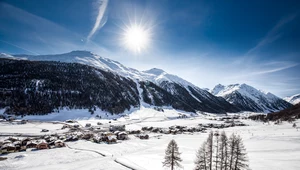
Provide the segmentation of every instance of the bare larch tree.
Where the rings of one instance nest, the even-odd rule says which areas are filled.
[[[248,162],[246,150],[243,144],[242,139],[239,135],[237,136],[236,137],[236,145],[234,153],[235,160],[234,165],[234,169],[232,170],[240,170],[247,169],[248,167],[247,161]]]
[[[225,131],[220,134],[217,131],[216,133],[210,132],[206,141],[204,142],[196,153],[196,160],[194,161],[196,166],[194,170],[243,170],[248,169],[248,163],[246,150],[243,144],[242,138],[238,135],[232,134],[228,140]]]
[[[179,162],[183,161],[182,160],[180,157],[179,149],[177,143],[172,139],[169,143],[165,152],[165,159],[163,163],[163,166],[165,167],[169,167],[172,169],[170,170],[174,170],[175,167],[182,167]]]
[[[209,135],[206,142],[207,144],[207,152],[208,160],[209,170],[212,170],[213,156],[213,133],[212,130],[209,134]]]
[[[207,142],[204,142],[197,152],[196,155],[196,160],[194,162],[196,165],[195,170],[206,170],[208,169],[207,158],[206,143]]]
[[[223,131],[220,136],[219,153],[219,157],[220,159],[219,164],[220,170],[227,170],[228,168],[228,139],[226,133]]]

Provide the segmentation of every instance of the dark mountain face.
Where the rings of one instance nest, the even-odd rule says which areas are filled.
[[[131,108],[140,106],[140,96],[141,94],[143,102],[156,106],[171,106],[174,108],[190,112],[203,111],[215,113],[235,112],[239,110],[234,107],[223,99],[212,95],[208,91],[197,89],[191,87],[185,88],[176,83],[166,82],[161,83],[161,85],[157,85],[149,81],[142,81],[138,82],[139,87],[143,91],[139,94],[137,87],[137,83],[131,79],[120,76],[119,75],[90,66],[77,63],[66,63],[50,61],[32,61],[22,60],[0,59],[0,108],[6,108],[6,113],[19,115],[30,114],[45,114],[53,112],[65,107],[72,109],[88,109],[93,110],[99,108],[105,111],[116,114],[121,113]]]
[[[237,112],[242,111],[230,103],[229,103],[224,99],[221,97],[217,97],[213,95],[205,90],[203,90],[195,88],[188,86],[189,90],[196,98],[200,100],[204,107],[203,108],[203,109],[208,110],[215,110],[215,112]]]
[[[299,102],[300,104],[300,94],[298,94],[288,97],[286,97],[283,99],[290,103],[294,105],[298,104]]]
[[[223,96],[225,100],[231,103],[235,106],[241,110],[246,111],[259,112],[276,111],[291,107],[292,105],[289,103],[279,98],[278,99],[276,98],[271,102],[266,99],[267,98],[262,97],[258,98],[258,102],[256,102],[250,98],[246,96],[243,95],[237,91],[235,91],[231,93],[224,96]]]
[[[83,108],[94,109],[97,107],[102,109],[111,113],[120,113],[132,107],[139,107],[139,97],[135,82],[131,80],[90,66],[74,63],[64,63],[48,61],[32,61],[18,60],[0,59],[0,108],[7,108],[5,113],[22,114],[44,114],[52,112],[62,107],[75,108]]]
[[[269,114],[254,115],[248,117],[253,120],[254,120],[269,121],[288,121],[292,122],[296,120],[294,119],[300,119],[300,102],[299,104],[293,105],[293,106],[283,110],[277,112],[267,113]]]
[[[264,112],[272,112],[284,109],[292,106],[291,104],[278,97],[273,94],[268,92],[268,93],[264,92],[246,84],[234,84],[226,86],[221,85],[219,84],[211,91],[214,95],[222,97],[227,101],[235,106],[239,109],[243,111]]]
[[[266,119],[269,120],[274,120],[272,121],[279,120],[288,120],[286,121],[290,120],[291,121],[295,119],[299,119],[300,117],[300,104],[297,104],[289,108],[282,110],[281,111],[267,114]]]
[[[190,112],[201,111],[216,113],[237,112],[240,111],[221,97],[216,97],[204,90],[196,89],[192,87],[188,87],[189,91],[184,87],[176,83],[172,83],[167,81],[162,82],[159,86],[151,82],[147,81],[148,82],[140,82],[140,87],[143,91],[142,94],[144,102],[151,105],[162,106],[172,106],[173,108],[188,111]]]
[[[148,82],[139,82],[140,84],[140,88],[142,89],[142,93],[143,101],[148,104],[158,106],[171,106],[176,109],[182,110],[190,112],[196,112],[196,109],[195,109],[184,101],[171,94],[167,91],[166,90],[161,88],[155,84],[151,82],[147,81]]]
[[[196,88],[189,86],[186,88],[181,86],[181,85],[174,83],[165,81],[160,84],[162,88],[171,93],[172,94],[181,101],[192,107],[193,109],[207,112],[216,113],[236,112],[241,111],[235,107],[222,98],[214,96],[208,92],[207,91]]]
[[[227,101],[231,103],[237,107],[241,110],[246,111],[261,111],[261,107],[260,109],[253,100],[247,97],[240,94],[240,93],[236,91],[232,93],[225,96],[224,97]]]

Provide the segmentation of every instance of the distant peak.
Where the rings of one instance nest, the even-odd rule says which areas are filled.
[[[204,90],[209,92],[211,90],[208,88],[201,88]]]
[[[248,87],[250,86],[244,83],[243,83],[239,85],[242,87]]]
[[[239,83],[235,84],[231,84],[227,86],[230,87],[239,87],[243,86],[244,82],[243,84],[237,84]]]
[[[66,54],[80,55],[92,55],[94,54],[90,51],[82,50],[74,50],[76,51],[72,51]]]
[[[25,60],[27,59],[23,57],[17,58],[11,55],[4,53],[0,53],[0,58],[14,59],[17,60]]]
[[[161,69],[156,68],[152,68],[152,69],[144,71],[144,72],[156,75],[162,75],[160,74],[165,73],[165,71]]]
[[[300,97],[300,93],[298,94],[296,94],[289,97]]]
[[[220,91],[224,90],[225,86],[221,84],[217,84],[210,92],[215,95],[217,95]]]
[[[217,84],[215,87],[215,88],[218,87],[225,87],[225,86],[221,84]]]

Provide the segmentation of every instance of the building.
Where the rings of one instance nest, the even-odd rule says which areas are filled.
[[[1,147],[1,151],[2,155],[4,153],[11,153],[16,151],[16,147],[13,145],[15,144],[9,143],[4,145]]]
[[[117,142],[117,137],[115,135],[111,135],[107,137],[107,142],[108,144],[112,144]]]
[[[41,132],[49,132],[49,130],[47,129],[42,129]]]
[[[12,142],[19,141],[19,139],[15,137],[9,137],[8,140]]]
[[[67,120],[64,122],[69,123],[76,123],[76,121],[72,120],[68,119],[70,120]]]
[[[110,127],[110,131],[114,132],[115,131],[125,131],[125,125],[117,125],[119,126],[115,125],[111,125]]]
[[[28,141],[26,145],[26,148],[36,148],[37,146],[37,142],[33,141]]]
[[[65,147],[66,146],[64,142],[60,140],[56,140],[58,141],[55,141],[55,147],[61,148],[59,147]]]
[[[149,135],[147,134],[140,134],[136,137],[139,137],[141,139],[149,139]]]
[[[88,140],[92,138],[93,138],[94,134],[92,133],[85,133],[84,135],[83,133],[82,139]]]
[[[30,138],[26,138],[22,140],[21,139],[21,144],[22,146],[26,146],[29,141],[31,141],[31,139]]]
[[[117,135],[117,139],[120,140],[127,140],[128,138],[128,134],[125,132],[119,132]]]
[[[14,145],[16,150],[20,151],[21,149],[21,141],[17,141],[13,142],[13,144]]]
[[[44,140],[42,140],[37,144],[36,148],[40,150],[43,149],[49,149],[48,143]]]

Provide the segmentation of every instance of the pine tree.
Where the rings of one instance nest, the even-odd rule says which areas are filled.
[[[182,159],[180,157],[179,149],[177,143],[172,139],[169,143],[167,148],[165,152],[165,161],[163,162],[163,166],[166,167],[171,167],[171,170],[174,170],[175,167],[180,167],[182,166],[178,163],[182,161]]]
[[[205,141],[196,153],[196,159],[194,163],[196,164],[195,170],[206,170],[208,169],[207,156],[206,146],[206,142]]]

